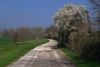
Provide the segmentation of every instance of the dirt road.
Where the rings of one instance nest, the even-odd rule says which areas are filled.
[[[65,59],[63,55],[62,57],[62,55],[56,47],[57,43],[56,41],[52,40],[51,40],[47,43],[37,47],[26,54],[15,62],[8,66],[9,67],[76,67],[69,59]]]

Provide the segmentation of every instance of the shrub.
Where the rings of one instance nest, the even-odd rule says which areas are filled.
[[[72,50],[78,54],[78,56],[82,57],[86,59],[93,60],[100,60],[100,34],[99,36],[100,32],[99,33],[98,31],[93,33],[89,36],[85,35],[84,34],[75,36],[73,40],[74,41],[69,41],[72,43],[68,44],[72,47],[69,49],[74,48]]]
[[[100,60],[100,38],[97,36],[92,37],[94,36],[90,37],[87,39],[86,38],[87,42],[86,40],[85,43],[81,50],[81,57],[86,58],[84,59],[95,60]],[[83,40],[83,42],[84,42],[84,41]]]
[[[58,48],[62,48],[65,47],[65,43],[61,41],[61,43],[60,41],[57,45]]]

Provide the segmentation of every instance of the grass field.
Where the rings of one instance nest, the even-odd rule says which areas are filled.
[[[12,38],[2,37],[0,37],[0,45],[5,45],[10,43],[14,43],[13,42]]]
[[[98,61],[99,62],[93,61],[91,61],[83,59],[79,57],[73,52],[70,50],[66,48],[61,48],[61,50],[65,53],[67,57],[71,59],[72,61],[78,65],[78,67],[100,67],[100,62]]]
[[[25,53],[39,45],[43,44],[44,43],[49,41],[46,39],[36,40],[24,42],[18,42],[16,46],[10,38],[0,38],[0,67],[4,67],[9,64],[13,61],[17,59],[21,56],[25,54]]]

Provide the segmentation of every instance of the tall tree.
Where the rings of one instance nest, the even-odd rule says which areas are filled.
[[[86,34],[87,35],[90,31],[90,27],[89,23],[90,25],[89,19],[89,15],[87,9],[83,6],[79,5],[79,6],[71,4],[72,5],[68,5],[62,8],[58,11],[54,17],[55,23],[56,28],[58,28],[59,38],[60,41],[63,41],[68,43],[69,38],[70,36],[73,41],[73,39],[75,34]]]
[[[94,10],[96,17],[95,15],[96,18],[95,19],[100,25],[100,0],[89,0],[89,1],[91,4]]]

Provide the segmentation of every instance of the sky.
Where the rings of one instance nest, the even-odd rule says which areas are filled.
[[[53,14],[54,16],[56,12],[65,5],[68,4],[81,4],[86,6],[87,8],[87,0],[0,0],[0,28],[14,28],[23,26],[34,27],[38,26],[47,27],[53,24],[54,22],[52,16],[53,18]]]

